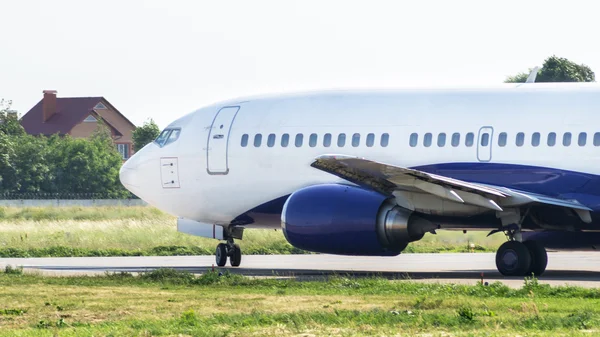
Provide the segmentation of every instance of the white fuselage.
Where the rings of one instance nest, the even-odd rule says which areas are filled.
[[[127,161],[122,169],[121,178],[126,187],[149,203],[171,214],[204,223],[227,226],[233,219],[258,206],[292,193],[300,188],[315,184],[343,182],[340,178],[310,167],[315,157],[326,154],[339,154],[355,156],[403,167],[411,167],[446,163],[505,164],[548,168],[600,176],[600,133],[595,143],[594,135],[600,131],[600,86],[593,84],[525,84],[478,89],[375,91],[342,91],[302,94],[224,102],[200,109],[170,124],[166,129],[181,128],[180,137],[175,141],[162,147],[154,143],[149,144]],[[217,115],[226,107],[240,107],[229,111],[232,120]],[[289,135],[289,144],[283,148],[281,141],[284,134]],[[555,145],[548,145],[548,138],[553,132],[556,136]],[[562,145],[566,133],[571,133],[570,145]],[[331,134],[331,146],[323,146],[326,134]],[[254,223],[256,227],[277,226],[277,223]],[[451,142],[455,132],[461,136],[457,146]],[[345,145],[338,146],[339,134],[345,134]],[[506,144],[500,147],[499,142],[502,133],[506,133]],[[384,133],[389,136],[387,146],[380,145]],[[473,144],[467,147],[466,138],[473,133]],[[255,135],[261,135],[260,146],[255,146]],[[302,144],[296,147],[296,136],[302,135]],[[427,133],[431,133],[431,146],[426,145]],[[274,145],[269,147],[269,137],[275,134]],[[352,142],[355,134],[361,135],[357,145]],[[374,137],[373,146],[367,146],[368,137]],[[519,145],[518,133],[523,133],[523,144]],[[311,144],[311,134],[316,134],[316,144]],[[417,134],[416,144],[411,142],[411,134]],[[243,136],[247,134],[247,145],[243,146]],[[585,132],[585,144],[580,142]],[[490,137],[486,143],[481,137]]]

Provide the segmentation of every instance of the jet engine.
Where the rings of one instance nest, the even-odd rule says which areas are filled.
[[[287,200],[282,210],[282,228],[287,241],[294,246],[308,251],[333,254],[375,256],[397,256],[412,241],[420,240],[426,232],[436,228],[433,224],[410,211],[397,205],[394,200],[377,192],[354,186],[335,184],[324,184],[307,187],[294,192]]]

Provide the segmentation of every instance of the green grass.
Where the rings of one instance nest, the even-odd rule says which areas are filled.
[[[116,207],[8,208],[0,208],[0,257],[125,256],[166,255],[213,255],[217,241],[193,236],[177,232],[175,218],[152,207]],[[474,251],[492,252],[505,240],[501,234],[486,238],[484,232],[440,232],[436,235],[428,234],[420,241],[411,243],[404,252],[411,253],[464,252],[471,251],[470,244],[474,244]],[[239,241],[245,254],[297,254],[308,253],[291,246],[285,239],[281,231],[269,230],[245,230],[243,240]]]
[[[46,277],[28,274],[0,274],[0,336],[92,336],[167,336],[180,335],[205,336],[330,335],[359,336],[382,335],[417,335],[488,336],[525,335],[548,336],[570,335],[592,336],[600,333],[600,290],[575,287],[554,287],[538,284],[535,279],[527,279],[521,289],[513,289],[496,282],[490,286],[474,285],[430,284],[379,278],[358,279],[336,276],[324,281],[301,282],[296,280],[258,279],[229,274],[208,273],[198,277],[185,272],[164,269],[136,276],[124,273],[79,277]]]

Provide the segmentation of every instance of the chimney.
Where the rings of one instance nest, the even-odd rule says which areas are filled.
[[[43,113],[43,122],[45,122],[53,116],[56,112],[57,100],[57,96],[56,98],[57,91],[55,90],[44,90],[43,93],[44,94],[42,103]]]

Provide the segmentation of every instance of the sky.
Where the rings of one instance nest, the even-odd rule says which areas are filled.
[[[401,88],[415,86],[470,86],[500,83],[508,76],[542,65],[545,58],[555,55],[588,65],[600,75],[600,4],[596,1],[505,0],[501,1],[425,0],[415,1],[287,0],[160,1],[118,0],[89,1],[73,0],[0,1],[0,98],[13,101],[12,107],[22,115],[40,100],[44,89],[58,90],[58,97],[103,96],[138,126],[151,118],[162,128],[172,121],[194,110],[222,100],[258,94],[345,88]]]

